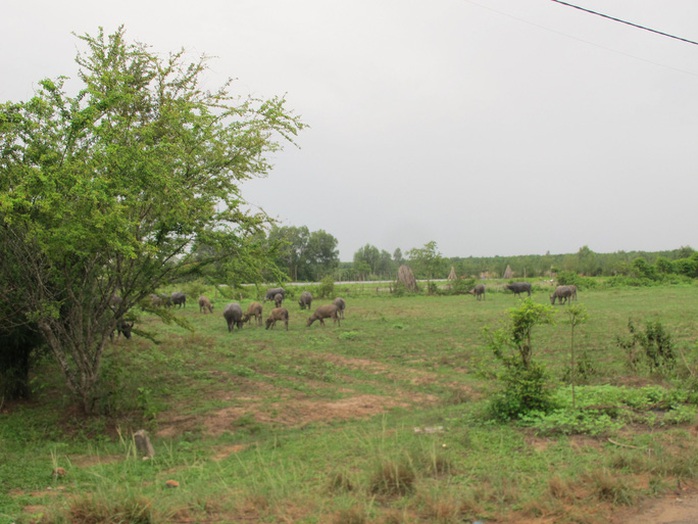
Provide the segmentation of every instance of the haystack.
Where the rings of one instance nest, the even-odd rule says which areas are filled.
[[[457,276],[454,265],[452,267],[448,276],[448,280],[457,280]]]
[[[417,289],[417,284],[416,280],[412,271],[409,267],[405,265],[401,265],[398,270],[398,282],[402,283],[407,290],[414,293]]]
[[[513,278],[514,274],[509,264],[507,266],[504,273],[502,278],[505,279],[509,279]]]

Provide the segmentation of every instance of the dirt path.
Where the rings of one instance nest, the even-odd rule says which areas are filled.
[[[617,522],[620,524],[694,524],[698,523],[698,493],[693,492],[679,497],[673,495],[660,499],[649,504],[645,507],[638,514],[626,516]]]

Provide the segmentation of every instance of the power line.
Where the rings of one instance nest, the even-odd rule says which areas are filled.
[[[572,35],[513,15],[481,4],[473,0],[462,0],[468,3],[475,6],[518,21],[561,36],[607,51],[625,56],[646,63],[698,77],[698,73],[661,63],[615,49],[607,47],[591,41],[581,38]]]
[[[559,0],[551,0],[551,1],[589,13],[614,21],[647,31],[691,44],[698,45],[698,42],[660,31],[644,26],[618,18],[595,11]]]

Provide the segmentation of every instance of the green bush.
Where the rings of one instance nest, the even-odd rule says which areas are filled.
[[[317,289],[318,297],[321,298],[332,298],[334,295],[334,280],[331,276],[327,276],[322,279],[320,284]]]
[[[634,277],[619,275],[608,278],[605,285],[611,288],[626,287],[648,287],[660,285],[661,281],[656,281],[643,277]]]
[[[583,434],[594,436],[606,435],[614,432],[621,428],[624,424],[607,413],[600,413],[595,411],[579,410],[556,409],[548,413],[540,412],[532,412],[522,416],[521,420],[524,425],[535,429],[541,435],[547,436]]]
[[[502,421],[520,418],[531,412],[539,412],[546,413],[555,407],[548,383],[548,377],[543,367],[535,363],[530,363],[527,368],[518,363],[506,367],[501,379],[504,383],[504,389],[494,397],[489,406],[490,415],[494,418]]]
[[[465,295],[468,291],[474,287],[475,283],[475,279],[471,278],[467,279],[457,279],[449,282],[448,286],[443,292],[443,294],[448,295]]]
[[[642,362],[646,363],[650,372],[669,371],[674,368],[676,358],[674,352],[674,346],[671,335],[664,327],[660,321],[647,321],[644,331],[637,328],[632,320],[628,321],[629,338],[616,337],[618,345],[625,350],[631,368],[635,368]]]

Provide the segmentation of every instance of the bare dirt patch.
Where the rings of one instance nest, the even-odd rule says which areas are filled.
[[[390,399],[376,395],[360,395],[337,400],[303,399],[296,399],[283,402],[258,405],[235,406],[213,412],[204,422],[206,434],[216,436],[232,429],[236,421],[244,416],[253,416],[255,421],[265,423],[272,423],[290,427],[300,427],[313,423],[366,418],[386,411],[395,407],[406,407],[409,403],[396,399]]]
[[[619,515],[612,521],[617,524],[695,524],[698,520],[698,493],[693,489],[684,489],[668,495],[658,500],[648,501],[637,508]]]
[[[275,384],[273,380],[266,381],[234,377],[226,380],[235,380],[236,391],[209,392],[210,399],[229,406],[194,415],[172,411],[159,414],[157,437],[172,438],[187,432],[194,432],[213,437],[235,430],[242,418],[247,424],[251,422],[289,427],[302,427],[308,424],[367,418],[386,412],[391,409],[419,405],[431,404],[437,400],[435,395],[391,388],[389,394],[368,394],[357,392],[347,382],[342,387],[332,386],[333,391],[342,395],[341,399],[329,399],[322,393],[315,395]],[[368,360],[337,357],[333,355],[327,359],[345,367],[359,368],[370,373],[389,375],[389,366]],[[421,371],[410,371],[416,376],[409,383],[427,384],[436,380],[435,374]],[[327,389],[327,383],[303,379],[303,386],[322,392]]]

